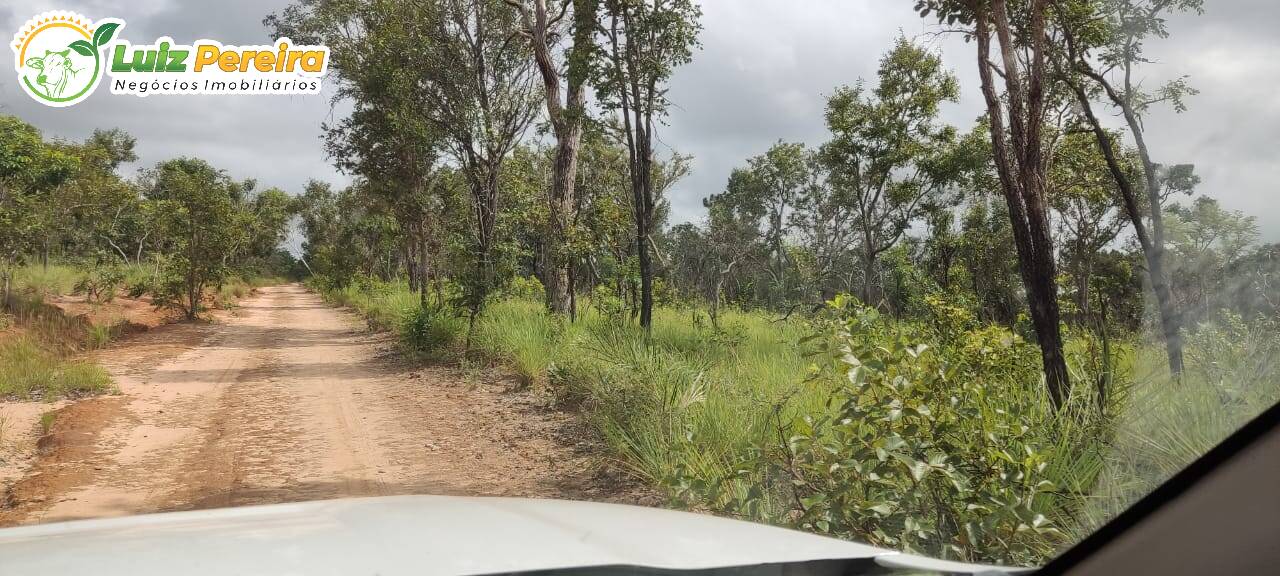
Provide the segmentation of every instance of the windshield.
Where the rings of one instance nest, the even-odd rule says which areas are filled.
[[[65,2],[0,10],[16,73],[0,82],[0,474],[5,493],[0,526],[362,496],[427,495],[536,497],[662,507],[773,525],[938,559],[1009,566],[1039,566],[1091,533],[1280,399],[1280,212],[1266,208],[1275,180],[1277,46],[1272,28],[1280,7],[1237,0],[746,1],[734,0],[333,0]]]

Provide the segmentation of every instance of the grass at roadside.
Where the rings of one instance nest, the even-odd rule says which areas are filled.
[[[13,398],[24,400],[50,400],[62,397],[73,397],[107,392],[114,388],[111,379],[102,368],[91,362],[63,357],[28,337],[20,337],[0,342],[0,399]]]
[[[78,284],[90,276],[91,271],[68,265],[52,263],[48,266],[30,265],[15,269],[11,297],[7,307],[0,312],[0,399],[49,400],[110,392],[114,387],[107,373],[93,362],[79,357],[79,353],[104,347],[129,329],[129,322],[118,314],[71,315],[49,302],[53,299],[73,294]],[[231,307],[257,287],[284,282],[277,278],[231,278],[210,296],[218,307]],[[130,285],[148,283],[156,271],[153,266],[142,264],[121,267],[122,282],[110,290],[128,294]],[[90,303],[95,310],[110,304],[95,301]]]
[[[1134,341],[1113,342],[1115,380],[1105,416],[1094,405],[1096,344],[1075,333],[1068,347],[1077,396],[1070,416],[1056,415],[1047,408],[1037,370],[1038,350],[1000,327],[983,325],[944,305],[927,321],[909,323],[888,318],[854,322],[848,334],[814,341],[863,349],[856,361],[874,367],[870,373],[886,375],[884,405],[859,408],[864,418],[879,418],[867,438],[879,451],[902,440],[920,450],[900,458],[858,460],[855,438],[832,419],[845,403],[867,397],[840,371],[810,378],[820,360],[807,356],[800,342],[817,328],[800,318],[780,321],[764,312],[725,311],[717,328],[696,308],[658,308],[650,341],[625,317],[585,304],[576,323],[549,315],[537,298],[509,296],[494,301],[477,321],[470,357],[501,365],[582,413],[606,441],[614,457],[641,478],[671,494],[673,504],[776,523],[960,559],[1034,563],[1088,533],[1228,435],[1235,428],[1280,399],[1280,341],[1273,322],[1232,319],[1198,327],[1188,339],[1188,372],[1177,384],[1163,370],[1158,348]],[[405,284],[368,284],[325,293],[330,300],[360,310],[375,328],[396,330],[407,349],[458,360],[467,321],[453,312],[424,313]],[[934,525],[940,509],[948,509],[946,518],[1005,519],[995,523],[979,544],[962,551],[940,545],[957,536],[903,536],[904,526]],[[963,489],[934,484],[922,512],[904,520],[901,503],[912,500],[914,466],[936,457],[939,445],[950,449],[936,465],[968,479]],[[823,508],[814,498],[837,498],[856,521],[810,518]],[[891,404],[920,402],[931,411],[914,413],[923,425],[898,429],[904,412]],[[900,338],[932,347],[918,359],[888,352]],[[1012,474],[1024,466],[1026,486],[980,472],[1008,465]],[[915,365],[924,358],[957,371],[947,380]],[[928,430],[941,426],[954,431],[945,443]],[[869,492],[893,502],[892,509],[862,497]],[[856,462],[863,472],[849,474],[835,469]],[[980,513],[994,498],[1009,504]],[[1047,482],[1052,490],[1037,488],[1031,480]],[[823,449],[841,456],[827,463]],[[1021,523],[1036,529],[1019,532]]]
[[[33,295],[43,298],[53,296],[61,296],[71,294],[76,284],[86,276],[85,271],[72,266],[57,264],[51,264],[46,267],[41,265],[29,265],[16,268],[13,275],[12,285],[15,293]]]

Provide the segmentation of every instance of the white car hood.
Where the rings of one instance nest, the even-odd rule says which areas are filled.
[[[94,574],[104,576],[305,574],[309,575],[458,576],[600,566],[632,566],[684,570],[835,559],[873,559],[877,564],[965,573],[999,569],[938,561],[790,530],[684,512],[609,504],[550,500],[432,496],[397,496],[258,506],[46,524],[0,530],[0,574]]]

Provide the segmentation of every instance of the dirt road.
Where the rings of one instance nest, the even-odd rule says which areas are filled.
[[[416,493],[529,496],[625,501],[636,497],[619,491],[615,477],[596,468],[579,428],[570,416],[541,408],[533,395],[506,391],[502,385],[469,383],[447,368],[416,368],[396,359],[387,336],[368,333],[356,316],[329,307],[299,285],[266,288],[243,302],[236,312],[213,323],[177,325],[158,329],[103,352],[98,359],[116,380],[122,394],[77,402],[60,411],[41,447],[43,455],[25,478],[12,486],[0,523],[5,525],[161,511],[352,496]]]

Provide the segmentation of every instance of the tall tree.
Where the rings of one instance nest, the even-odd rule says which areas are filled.
[[[145,176],[147,197],[160,203],[160,227],[164,234],[170,256],[163,281],[155,287],[154,296],[157,303],[170,305],[180,310],[187,319],[195,319],[202,309],[205,288],[219,284],[228,272],[228,257],[235,253],[235,248],[247,234],[236,225],[237,208],[236,199],[243,185],[233,181],[223,172],[198,159],[180,158],[160,163]]]
[[[427,46],[423,59],[405,62],[421,73],[415,86],[430,105],[424,110],[432,127],[444,136],[445,145],[457,163],[470,193],[473,230],[471,237],[473,265],[472,275],[464,278],[465,296],[472,325],[496,283],[497,229],[501,198],[499,183],[504,162],[535,117],[539,102],[534,87],[533,65],[520,45],[512,40],[520,31],[519,14],[502,0],[439,0],[416,26],[414,37]]]
[[[1048,192],[1050,205],[1056,215],[1055,221],[1061,242],[1062,267],[1074,280],[1073,296],[1080,318],[1090,318],[1093,312],[1091,298],[1091,281],[1096,258],[1102,250],[1116,238],[1123,228],[1125,221],[1112,178],[1090,134],[1075,132],[1064,135],[1054,148],[1049,177]],[[1128,161],[1126,169],[1132,171],[1133,163]]]
[[[302,42],[328,45],[331,54],[330,67],[338,81],[334,101],[350,101],[352,114],[334,124],[325,124],[326,150],[341,171],[366,180],[361,190],[380,200],[401,229],[399,252],[403,259],[411,289],[419,292],[421,302],[426,305],[430,280],[436,275],[436,260],[440,255],[441,205],[437,164],[442,132],[432,125],[427,113],[434,104],[418,86],[426,72],[419,63],[433,60],[432,44],[422,41],[419,28],[444,16],[438,3],[401,3],[384,0],[300,0],[280,13],[269,16],[263,21],[278,34]]]
[[[756,227],[763,225],[762,238],[768,249],[769,290],[766,295],[769,304],[775,306],[782,304],[779,296],[785,297],[789,291],[788,280],[789,257],[786,242],[791,224],[790,217],[803,199],[815,195],[809,190],[817,184],[818,168],[815,164],[813,154],[802,143],[787,143],[780,141],[763,154],[749,159],[746,169],[735,169],[731,174],[724,192],[710,197],[706,202],[709,208],[714,205],[729,207]],[[712,222],[720,221],[713,215]]]
[[[0,308],[8,304],[13,269],[21,257],[44,235],[43,221],[35,216],[52,190],[72,177],[79,168],[79,159],[55,146],[47,145],[36,128],[13,116],[0,116],[0,286]]]
[[[1036,333],[1050,400],[1057,409],[1064,405],[1070,392],[1070,378],[1064,355],[1057,295],[1055,253],[1045,190],[1047,162],[1044,147],[1044,132],[1047,97],[1053,77],[1049,74],[1048,41],[1049,0],[1027,0],[1011,4],[1008,0],[918,0],[915,6],[922,16],[935,15],[939,21],[962,25],[976,44],[976,59],[990,130],[993,158],[1008,211],[1031,318]],[[997,85],[996,78],[1003,80],[1003,94]],[[999,53],[993,61],[993,46]]]
[[[1166,258],[1166,233],[1163,219],[1161,169],[1153,160],[1146,140],[1142,114],[1156,104],[1170,102],[1177,111],[1185,110],[1184,98],[1196,92],[1182,77],[1161,86],[1153,95],[1143,92],[1133,76],[1138,66],[1150,62],[1143,53],[1147,39],[1167,37],[1166,16],[1175,11],[1202,11],[1203,0],[1100,0],[1096,2],[1073,3],[1070,7],[1059,7],[1068,64],[1062,75],[1067,79],[1114,177],[1145,258],[1152,287],[1156,297],[1170,370],[1176,377],[1183,370],[1182,318],[1172,295]],[[1110,137],[1092,108],[1093,89],[1085,82],[1092,82],[1120,112],[1135,142],[1142,170],[1141,186],[1134,186],[1135,179],[1125,172]],[[1146,220],[1142,207],[1141,190],[1145,190]]]
[[[640,324],[648,333],[652,323],[654,272],[652,246],[658,198],[655,192],[654,131],[669,107],[666,84],[677,67],[690,61],[700,27],[701,9],[690,0],[603,0],[605,51],[595,74],[597,91],[601,106],[619,114],[628,152],[628,163],[634,210],[635,238],[641,284]]]
[[[956,78],[943,68],[940,57],[900,37],[891,51],[881,59],[876,89],[869,91],[861,84],[838,88],[827,103],[826,122],[834,138],[823,147],[823,158],[829,168],[833,186],[847,189],[856,214],[855,226],[860,230],[863,279],[862,299],[870,305],[878,305],[880,301],[877,279],[877,261],[880,255],[896,245],[913,223],[937,200],[946,178],[932,170],[929,157],[950,146],[955,138],[955,130],[937,124],[940,103],[957,100],[959,90]]]
[[[557,142],[550,186],[547,192],[547,230],[541,246],[540,263],[548,308],[555,313],[569,313],[571,306],[571,260],[568,245],[576,208],[575,188],[579,152],[586,116],[586,91],[591,63],[595,53],[595,33],[598,26],[598,0],[563,0],[558,11],[545,0],[506,0],[520,12],[524,33],[529,37],[535,63],[542,79],[548,120]],[[560,34],[558,27],[572,4],[572,44],[564,55],[563,74],[555,59],[553,49]]]
[[[1170,246],[1170,266],[1174,280],[1171,287],[1181,309],[1191,314],[1193,319],[1217,312],[1215,299],[1220,291],[1231,289],[1230,283],[1240,281],[1227,273],[1257,239],[1258,230],[1255,218],[1238,212],[1223,209],[1215,199],[1199,196],[1189,206],[1171,205],[1165,215]]]

